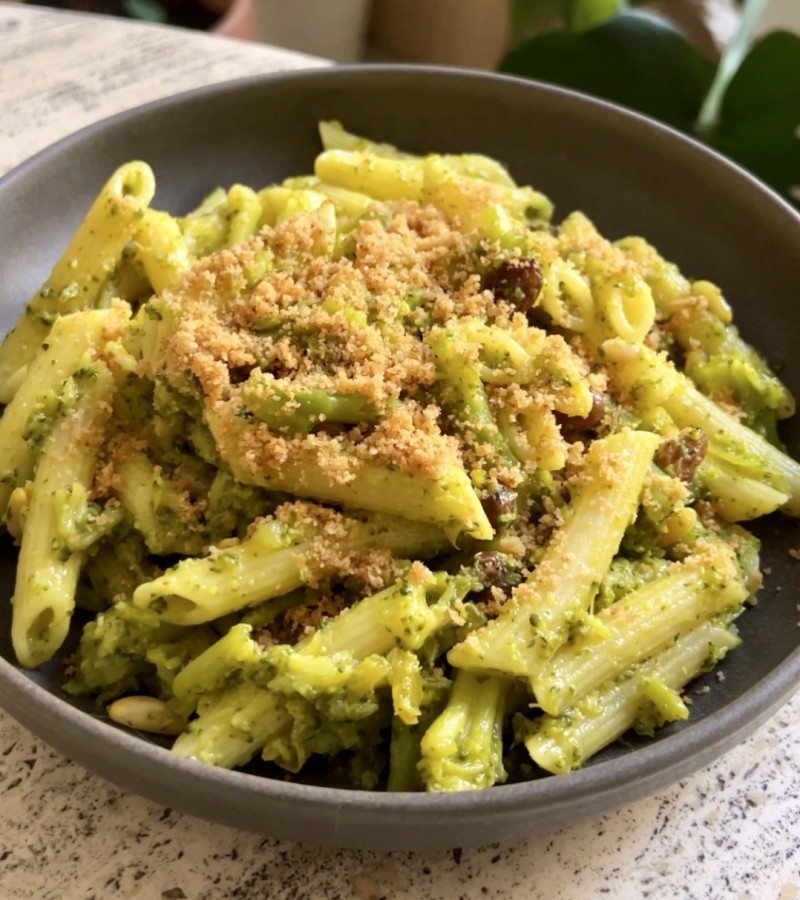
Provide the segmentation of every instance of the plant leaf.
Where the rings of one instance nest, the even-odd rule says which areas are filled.
[[[613,17],[624,5],[624,0],[571,0],[567,16],[567,25],[573,32],[581,32],[590,30],[600,26]]]
[[[690,132],[703,98],[709,89],[714,73],[714,64],[692,48],[674,27],[653,14],[631,10],[620,13],[599,28],[583,33],[553,32],[537,36],[511,51],[500,64],[500,71],[537,79],[593,94],[652,116],[685,131]]]
[[[722,105],[719,125],[708,140],[714,147],[747,168],[800,208],[800,190],[790,193],[792,187],[800,187],[800,139],[797,132],[800,127],[800,36],[785,32],[773,32],[755,44],[728,87]]]
[[[125,14],[130,18],[151,22],[163,24],[167,22],[168,18],[167,11],[158,0],[122,0],[122,8]]]
[[[752,38],[768,0],[744,0],[738,28],[722,54],[717,69],[713,83],[701,106],[694,130],[697,135],[706,140],[719,123],[720,109],[726,90],[742,63],[752,43]]]

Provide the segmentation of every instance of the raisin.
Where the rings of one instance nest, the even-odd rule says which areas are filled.
[[[602,421],[606,412],[604,395],[598,391],[592,390],[592,407],[586,417],[569,416],[556,412],[555,417],[558,424],[564,429],[569,431],[580,432],[592,431],[598,427]]]
[[[661,468],[672,473],[683,482],[690,482],[697,468],[704,458],[708,447],[708,441],[706,436],[700,429],[687,429],[679,433],[677,438],[665,441],[661,444],[654,458],[655,463]]]
[[[495,492],[482,499],[481,504],[493,529],[497,530],[503,522],[516,515],[516,506],[517,496],[516,492],[500,485]]]
[[[510,259],[504,261],[484,276],[482,282],[483,289],[490,290],[498,300],[504,300],[511,303],[522,312],[527,313],[535,304],[541,291],[543,280],[541,269],[535,259]]]
[[[479,551],[474,558],[474,565],[476,573],[482,585],[482,589],[473,595],[472,600],[484,614],[490,617],[494,617],[499,609],[498,599],[493,589],[499,588],[507,597],[513,587],[517,585],[521,580],[519,572],[507,564],[507,560],[504,555],[496,551]],[[503,602],[501,594],[499,602]]]
[[[474,562],[477,574],[484,588],[495,586],[504,587],[508,585],[508,569],[502,555],[495,551],[480,551],[475,555]]]

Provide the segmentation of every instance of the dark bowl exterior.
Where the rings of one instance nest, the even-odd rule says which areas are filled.
[[[800,329],[800,306],[790,301],[800,282],[800,217],[748,174],[697,144],[646,119],[574,93],[509,78],[451,70],[408,67],[358,67],[275,75],[208,87],[124,113],[61,141],[0,180],[0,327],[9,328],[71,234],[109,173],[123,161],[140,157],[153,165],[159,186],[155,204],[177,213],[193,207],[212,187],[237,181],[260,185],[309,170],[318,149],[317,120],[337,117],[350,129],[416,152],[484,152],[505,162],[519,182],[535,184],[557,203],[557,217],[582,208],[609,237],[641,233],[692,276],[712,279],[722,285],[744,334],[774,363],[793,392],[800,390],[800,359],[795,352]],[[511,841],[607,811],[663,787],[713,760],[755,729],[796,689],[800,680],[800,635],[790,548],[800,543],[797,524],[775,517],[757,525],[764,544],[762,563],[773,570],[757,604],[740,621],[744,644],[723,663],[724,682],[708,678],[709,692],[695,694],[689,724],[665,728],[656,740],[609,748],[580,772],[472,793],[449,795],[391,795],[293,783],[256,774],[216,770],[174,757],[159,744],[111,724],[98,708],[62,693],[62,669],[54,663],[33,674],[16,668],[9,641],[10,604],[0,611],[0,705],[56,749],[124,788],[201,817],[280,838],[344,847],[386,849],[433,849]],[[12,592],[15,555],[9,544],[0,553],[0,571],[7,598]],[[790,423],[783,436],[795,456],[800,449],[799,427]]]

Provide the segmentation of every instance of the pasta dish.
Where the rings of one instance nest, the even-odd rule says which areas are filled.
[[[330,782],[366,789],[452,791],[571,771],[631,729],[643,735],[689,715],[684,687],[739,644],[734,622],[761,585],[758,541],[740,524],[775,511],[800,515],[800,467],[781,447],[776,422],[794,413],[794,398],[732,324],[732,312],[716,284],[687,277],[640,236],[609,241],[578,211],[554,225],[549,198],[516,182],[499,162],[478,154],[413,156],[324,122],[314,172],[259,189],[239,184],[217,189],[185,216],[152,207],[156,178],[146,162],[129,162],[112,174],[64,253],[0,349],[0,511],[19,548],[11,637],[20,665],[34,669],[57,655],[74,620],[82,630],[78,650],[67,659],[67,692],[96,695],[113,721],[134,729],[174,736],[175,754],[231,769],[260,757],[292,776],[314,758]]]

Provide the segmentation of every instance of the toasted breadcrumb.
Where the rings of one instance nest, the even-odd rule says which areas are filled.
[[[274,516],[276,521],[291,526],[309,536],[308,546],[303,555],[306,565],[313,563],[315,569],[352,581],[373,591],[382,588],[395,577],[394,561],[390,551],[380,548],[361,550],[355,550],[348,546],[353,527],[353,520],[333,509],[316,504],[302,501],[295,501],[278,506]],[[313,578],[309,577],[305,580],[312,586],[318,586]],[[250,533],[261,523],[257,522],[250,526]]]
[[[512,415],[551,416],[540,451],[552,456],[565,450],[551,410],[560,408],[574,390],[560,374],[566,366],[590,374],[563,338],[530,327],[513,305],[483,289],[477,268],[499,249],[482,246],[434,207],[401,201],[384,205],[382,215],[358,221],[352,233],[353,250],[344,256],[320,255],[319,246],[325,235],[319,216],[301,214],[238,245],[199,261],[177,289],[161,296],[162,315],[175,323],[163,341],[160,361],[142,363],[141,374],[164,378],[181,391],[194,384],[206,409],[215,415],[224,432],[236,433],[236,451],[241,468],[254,482],[292,461],[323,471],[333,484],[352,481],[360,467],[368,463],[436,481],[454,466],[486,470],[490,490],[498,485],[515,488],[536,464],[532,447],[522,466],[498,465],[495,447],[479,442],[466,423],[451,423],[432,391],[437,380],[436,364],[419,328],[465,316],[509,326],[540,350],[541,363],[530,384],[487,390],[492,407],[506,406]],[[307,434],[258,420],[248,403],[270,398],[279,387],[286,416],[297,410],[294,394],[299,386],[336,395],[356,394],[377,411],[375,425],[345,426],[321,416]],[[473,342],[463,348],[463,355],[478,365],[478,345]],[[267,258],[272,262],[253,284],[251,274]]]
[[[269,624],[260,628],[253,634],[253,638],[264,651],[278,644],[286,644],[293,645],[311,633],[324,622],[339,615],[346,606],[343,597],[330,594],[324,594],[311,603],[305,603],[292,607]]]

